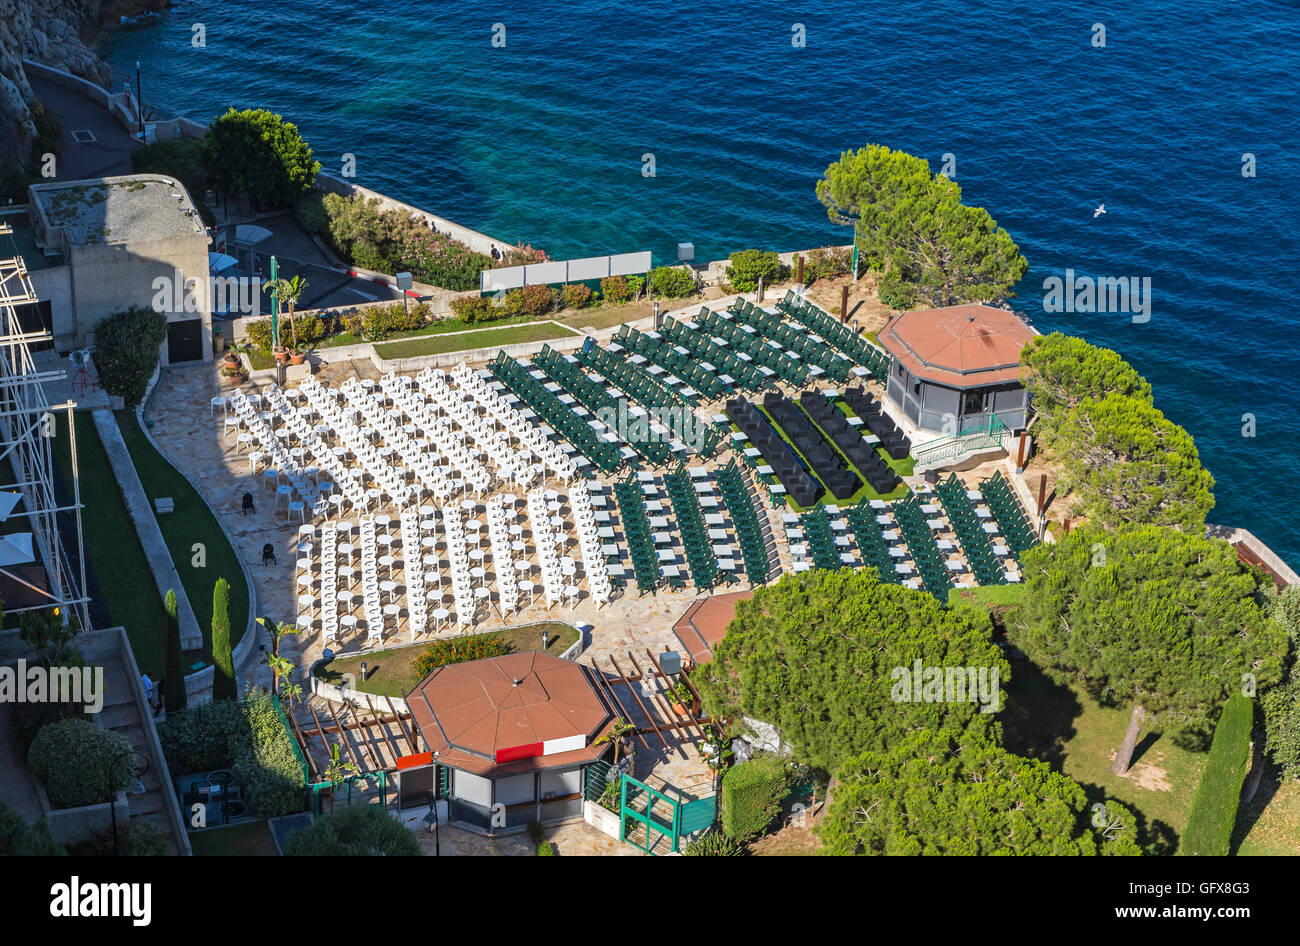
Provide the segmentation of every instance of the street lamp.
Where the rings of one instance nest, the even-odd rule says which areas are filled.
[[[144,141],[144,134],[143,109],[141,86],[141,64],[138,59],[135,63],[137,92],[137,109],[139,130],[141,141]]]

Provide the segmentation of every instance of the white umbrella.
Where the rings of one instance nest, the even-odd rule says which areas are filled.
[[[235,257],[224,253],[213,252],[209,252],[209,264],[210,272],[214,274],[223,272],[236,266],[238,262]]]
[[[33,537],[31,533],[18,533],[0,537],[0,567],[16,565],[34,561],[33,542]]]
[[[248,224],[235,226],[235,243],[243,245],[252,246],[262,242],[272,236],[272,231],[264,227]]]

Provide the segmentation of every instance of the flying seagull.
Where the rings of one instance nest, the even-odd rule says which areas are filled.
[[[1104,202],[1098,206],[1094,211],[1093,215],[1094,219],[1101,215],[1106,213]]]

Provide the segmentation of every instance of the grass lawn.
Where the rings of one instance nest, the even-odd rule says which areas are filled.
[[[265,820],[209,829],[189,834],[189,838],[194,856],[279,856],[273,836]]]
[[[233,647],[242,638],[248,619],[249,591],[236,554],[212,513],[189,481],[162,457],[144,435],[132,410],[116,413],[118,424],[146,493],[151,501],[159,497],[171,497],[175,503],[175,512],[159,516],[157,520],[203,635],[203,654],[185,654],[188,666],[191,656],[210,663],[213,586],[219,577],[225,577],[230,584],[229,615]],[[203,545],[205,560],[201,566],[195,566],[195,543]]]
[[[1014,606],[1023,601],[1026,589],[1025,584],[1006,584],[981,586],[974,588],[950,588],[947,604],[951,605],[960,602],[978,604],[986,606]]]
[[[334,660],[318,671],[317,676],[326,683],[341,685],[344,674],[351,674],[355,680],[360,681],[360,665],[363,660],[367,663],[367,678],[355,684],[357,690],[378,695],[402,697],[413,689],[420,681],[412,665],[413,660],[424,651],[426,645],[416,644],[406,647],[352,655]],[[504,639],[511,644],[515,652],[541,650],[541,634],[544,628],[550,634],[546,652],[553,655],[561,654],[578,639],[578,629],[570,625],[557,622],[544,622],[489,632],[480,636]]]
[[[547,322],[488,328],[469,332],[447,334],[436,334],[426,337],[377,344],[375,348],[380,357],[387,359],[396,359],[503,346],[527,342],[543,341],[569,337],[580,333],[564,326]]]
[[[93,582],[113,624],[124,626],[141,671],[158,678],[166,675],[165,627],[166,615],[146,558],[89,412],[76,412],[75,419],[79,466],[84,545]],[[58,412],[54,455],[69,503],[74,495],[66,414]]]
[[[844,507],[854,506],[864,500],[877,499],[892,501],[904,498],[910,491],[906,484],[900,482],[899,486],[889,493],[881,494],[871,487],[862,474],[843,454],[833,442],[826,438],[826,442],[845,463],[857,473],[862,482],[861,487],[849,497],[843,500],[836,499],[827,490],[819,502],[824,504],[829,503]],[[788,447],[796,454],[816,480],[821,483],[811,464],[761,404],[753,401],[755,407],[768,421]],[[799,506],[787,493],[787,502],[795,512],[804,512],[807,508]],[[897,472],[896,461],[892,461],[878,448],[877,453]],[[809,420],[815,430],[820,430],[815,423]]]

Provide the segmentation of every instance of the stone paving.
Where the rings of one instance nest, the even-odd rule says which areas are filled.
[[[583,821],[575,821],[546,828],[545,834],[559,856],[644,856],[644,852],[611,836],[607,835]],[[456,827],[444,825],[439,828],[439,851],[441,856],[536,856],[535,847],[526,833],[497,837],[488,837]],[[420,835],[423,852],[427,857],[435,854],[434,839],[421,830]]]

